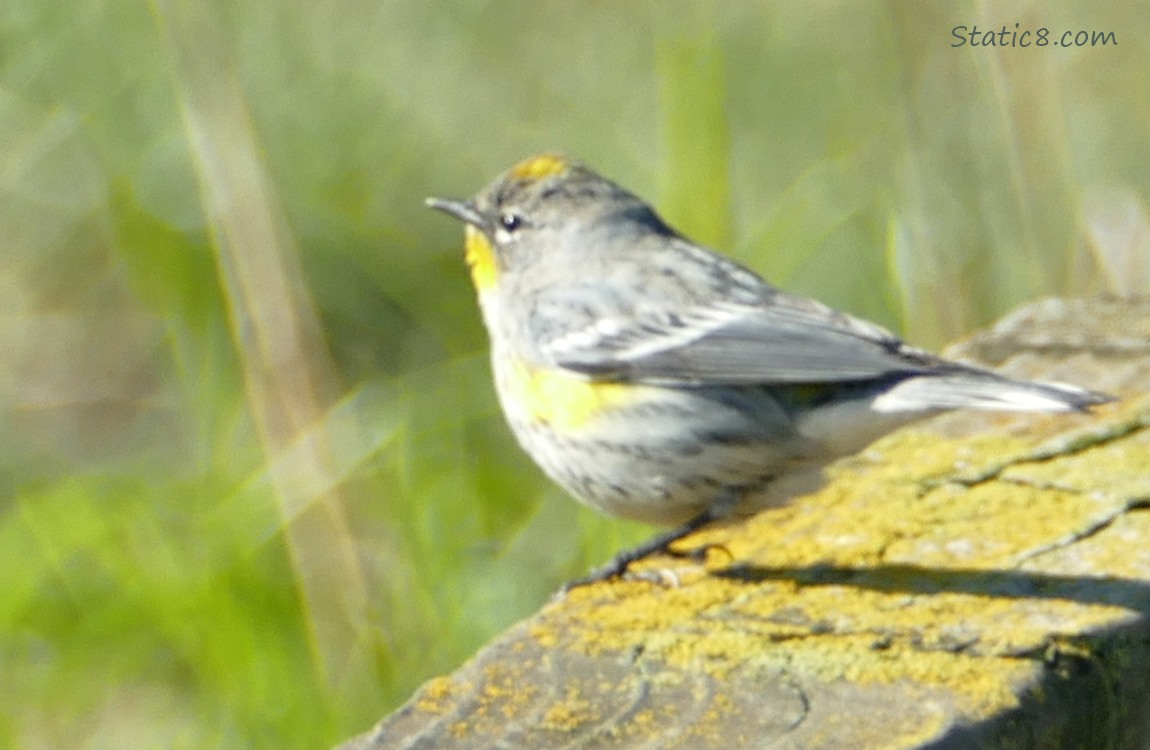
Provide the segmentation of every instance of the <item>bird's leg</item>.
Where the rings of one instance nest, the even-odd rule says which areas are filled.
[[[567,582],[560,590],[561,595],[575,588],[600,581],[622,576],[631,563],[656,553],[664,553],[680,557],[694,556],[694,553],[679,553],[670,549],[670,545],[712,522],[727,516],[738,502],[739,493],[731,490],[724,490],[721,496],[704,511],[684,524],[668,531],[657,535],[636,547],[617,553],[613,559],[606,564],[595,569],[585,576]]]

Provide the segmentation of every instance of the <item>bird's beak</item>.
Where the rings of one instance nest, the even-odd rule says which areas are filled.
[[[488,222],[472,201],[445,199],[432,197],[425,200],[425,204],[431,208],[442,211],[468,224],[481,228],[485,228]]]

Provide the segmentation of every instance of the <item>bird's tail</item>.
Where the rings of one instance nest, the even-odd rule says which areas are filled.
[[[1064,412],[1074,411],[1084,412],[1097,405],[1113,401],[1114,397],[1065,384],[1015,380],[988,371],[966,368],[950,373],[928,374],[912,376],[898,383],[876,399],[872,406],[875,411],[889,413],[959,409],[974,409],[1008,411]]]

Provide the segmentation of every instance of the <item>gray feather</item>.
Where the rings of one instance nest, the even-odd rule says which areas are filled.
[[[876,398],[872,405],[873,410],[885,413],[928,411],[943,409],[971,409],[1017,411],[1081,411],[1090,406],[1111,401],[1110,397],[1065,384],[1024,381],[1009,379],[991,372],[970,368],[951,373],[912,377],[900,382]]]
[[[940,360],[906,346],[885,330],[802,300],[775,293],[771,299],[755,306],[726,304],[688,309],[682,313],[642,318],[601,319],[592,327],[555,340],[547,350],[555,364],[593,377],[671,384],[707,383],[733,385],[815,383],[867,380],[892,374],[928,372],[940,366]]]

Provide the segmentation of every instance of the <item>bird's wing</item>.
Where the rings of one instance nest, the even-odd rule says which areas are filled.
[[[723,302],[687,307],[681,310],[648,308],[641,312],[630,310],[583,320],[575,326],[547,326],[551,335],[536,339],[540,352],[550,363],[598,379],[684,384],[719,383],[734,385],[835,382],[877,378],[889,374],[935,371],[942,363],[935,357],[907,346],[883,328],[829,309],[818,302],[777,293],[752,304]]]

